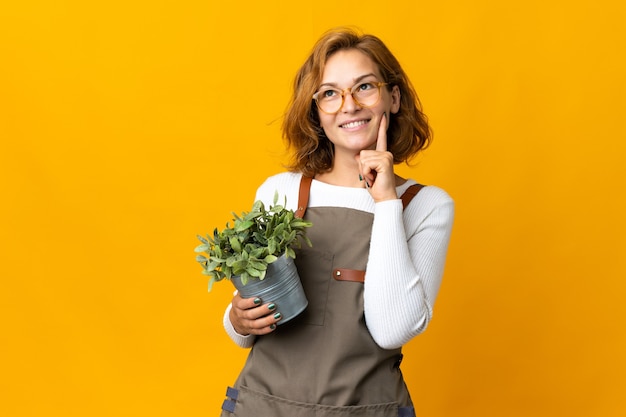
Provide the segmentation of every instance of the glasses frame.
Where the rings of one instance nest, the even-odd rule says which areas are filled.
[[[349,94],[357,105],[363,108],[368,108],[376,105],[380,100],[381,96],[381,87],[389,84],[386,82],[370,81],[363,81],[365,82],[360,82],[351,87],[347,88],[341,89],[341,104],[339,108],[334,112],[328,112],[321,108],[318,98],[319,94],[323,91],[319,91],[312,95],[312,99],[315,100],[317,106],[319,110],[326,114],[330,114],[331,115],[339,113],[343,107],[345,103],[345,98],[346,94]],[[358,101],[358,100],[354,95],[355,89],[364,84],[369,84],[367,83],[375,85],[378,89],[378,99],[373,104],[369,105],[364,105]]]

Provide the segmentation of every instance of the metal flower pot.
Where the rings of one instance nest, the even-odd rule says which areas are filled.
[[[281,313],[282,319],[277,322],[278,325],[284,324],[295,317],[306,309],[308,302],[293,259],[283,255],[274,262],[269,264],[264,280],[253,279],[249,279],[246,285],[243,285],[239,276],[233,276],[231,280],[243,298],[259,297],[264,302],[271,302],[277,305],[277,310]]]

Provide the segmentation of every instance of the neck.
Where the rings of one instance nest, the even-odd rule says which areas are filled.
[[[325,172],[316,174],[314,179],[333,185],[360,188],[364,188],[364,182],[359,179],[359,170],[358,165],[353,156],[348,158],[343,158],[337,155],[336,154],[331,169]]]

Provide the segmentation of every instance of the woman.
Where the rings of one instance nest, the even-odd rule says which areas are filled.
[[[223,317],[226,331],[239,346],[253,348],[234,388],[228,389],[221,416],[353,416],[414,416],[413,405],[399,369],[402,345],[425,330],[431,318],[433,305],[440,286],[453,217],[453,202],[443,190],[432,186],[423,187],[394,173],[394,165],[408,160],[430,143],[430,129],[411,84],[396,59],[378,38],[343,29],[324,34],[296,76],[293,95],[283,126],[284,136],[293,155],[290,171],[268,178],[257,192],[257,198],[271,204],[276,190],[287,199],[288,208],[296,209],[299,199],[309,196],[304,218],[314,223],[307,233],[313,243],[313,248],[304,247],[297,253],[296,262],[309,302],[307,310],[297,318],[277,327],[281,306],[258,298],[244,299],[236,294]]]

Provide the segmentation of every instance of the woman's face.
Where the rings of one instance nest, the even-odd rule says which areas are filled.
[[[347,151],[356,155],[362,150],[375,148],[382,115],[386,114],[389,121],[389,113],[397,113],[400,106],[400,90],[395,85],[390,93],[387,86],[380,86],[380,98],[377,103],[370,107],[361,107],[353,98],[349,92],[353,86],[371,82],[380,82],[384,81],[376,64],[364,52],[354,49],[336,51],[327,61],[322,76],[322,83],[318,91],[330,87],[343,90],[345,94],[343,105],[336,114],[329,114],[322,111],[318,108],[320,123],[326,135],[335,146],[335,153]]]

